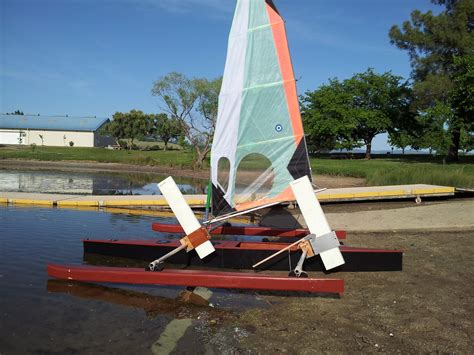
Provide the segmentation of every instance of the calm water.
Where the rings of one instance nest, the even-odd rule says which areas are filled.
[[[151,224],[157,217],[49,208],[26,208],[0,206],[0,354],[19,354],[124,353],[136,354],[163,353],[167,343],[175,335],[167,333],[173,326],[185,324],[187,320],[176,321],[176,318],[188,318],[190,326],[186,331],[186,337],[177,342],[175,353],[229,352],[238,344],[239,333],[224,338],[217,326],[210,327],[204,320],[217,316],[212,312],[224,312],[237,311],[243,307],[261,307],[265,302],[252,294],[214,290],[209,301],[216,306],[209,312],[193,306],[181,306],[176,308],[174,298],[184,289],[176,287],[146,287],[122,285],[106,286],[68,283],[49,280],[45,269],[47,262],[83,264],[82,239],[87,237],[131,239],[162,239],[168,237],[151,231]],[[162,222],[174,222],[174,219],[162,218]]]
[[[76,194],[109,195],[117,194],[122,195],[148,195],[161,194],[156,184],[168,176],[142,173],[133,174],[101,173],[81,173],[69,172],[16,170],[12,171],[0,169],[0,191],[17,192],[51,193]],[[202,194],[206,192],[207,181],[200,179],[182,178],[176,177],[175,180],[182,192],[188,194]]]

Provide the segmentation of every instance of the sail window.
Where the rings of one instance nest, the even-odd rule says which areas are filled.
[[[229,183],[230,162],[228,158],[224,157],[221,157],[218,161],[218,165],[217,180],[224,193],[227,191]]]
[[[262,154],[252,153],[244,157],[239,164],[236,175],[234,202],[238,204],[259,200],[264,198],[268,195],[272,188],[275,175],[272,165],[269,159]]]

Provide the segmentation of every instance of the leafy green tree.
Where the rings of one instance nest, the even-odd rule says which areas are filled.
[[[444,6],[444,10],[437,14],[430,11],[423,13],[415,9],[411,14],[411,20],[403,22],[402,29],[395,25],[391,29],[389,33],[391,43],[404,50],[408,51],[413,69],[412,74],[414,81],[413,87],[417,98],[414,102],[418,111],[422,112],[431,109],[440,103],[449,106],[454,113],[451,119],[446,122],[450,136],[450,145],[447,153],[449,160],[458,160],[458,151],[460,147],[461,132],[465,129],[469,130],[468,126],[472,125],[473,116],[471,111],[464,109],[462,103],[469,101],[469,92],[461,88],[465,79],[459,77],[460,61],[466,61],[465,56],[472,56],[474,49],[474,37],[472,33],[474,26],[474,0],[431,0],[432,3]]]
[[[330,79],[328,84],[320,86],[316,91],[308,91],[301,97],[302,105],[301,113],[305,130],[308,147],[311,152],[318,152],[337,149],[350,149],[360,146],[357,142],[352,139],[352,132],[355,128],[355,122],[351,120],[350,109],[347,104],[350,98],[344,87],[344,85],[336,79]]]
[[[369,68],[366,72],[357,74],[351,78],[340,82],[336,79],[332,79],[328,85],[324,85],[314,92],[307,92],[303,98],[303,120],[308,137],[309,147],[313,146],[319,149],[334,149],[343,148],[350,149],[364,145],[366,146],[366,158],[370,160],[372,141],[377,134],[386,132],[395,127],[404,126],[408,116],[408,110],[410,99],[410,91],[401,78],[390,73],[378,74]]]
[[[453,77],[454,87],[450,98],[454,113],[458,117],[469,117],[465,120],[459,120],[454,123],[459,124],[460,134],[460,148],[466,152],[474,149],[474,66],[474,54],[470,54],[462,57],[456,57],[454,60],[456,70]]]
[[[196,154],[194,165],[196,169],[202,168],[205,159],[211,148],[212,137],[213,137],[217,115],[217,104],[222,78],[211,80],[200,78],[189,79],[185,75],[176,72],[172,72],[167,75],[155,81],[152,90],[152,95],[157,96],[164,111],[168,114],[170,118],[176,120],[180,126],[181,131],[194,149]]]
[[[466,130],[462,130],[461,133],[460,141],[461,143],[460,145],[462,150],[466,153],[471,151],[474,150],[474,134],[473,136],[472,132],[467,132]]]
[[[408,132],[403,130],[391,130],[393,131],[389,132],[388,139],[388,143],[393,147],[398,148],[402,150],[402,154],[405,154],[405,149],[412,144],[413,140],[413,136]]]
[[[366,159],[370,159],[373,138],[378,134],[387,132],[393,127],[404,125],[407,118],[408,107],[410,100],[410,92],[406,83],[402,83],[402,78],[389,72],[377,74],[370,67],[366,72],[357,74],[344,82],[347,91],[351,97],[350,103],[352,119],[355,120],[355,129],[352,133],[354,140],[363,142],[366,147]]]
[[[132,110],[127,113],[116,112],[113,116],[113,120],[104,127],[103,132],[110,135],[115,138],[117,144],[120,146],[119,141],[123,139],[128,139],[128,146],[131,151],[134,143],[134,140],[141,136],[147,135],[151,132],[153,125],[152,115],[146,114],[139,110]]]
[[[430,155],[433,150],[435,150],[437,155],[446,155],[451,144],[451,136],[449,130],[449,126],[445,123],[452,119],[453,114],[449,106],[438,101],[434,106],[419,114],[416,118],[417,121],[421,127],[420,133],[414,141],[412,145],[416,148],[421,149],[419,148],[429,149]]]
[[[17,110],[13,111],[15,112],[8,113],[7,111],[6,115],[24,115],[23,111]]]
[[[154,116],[155,125],[152,134],[159,137],[164,143],[164,150],[167,150],[168,142],[173,139],[177,139],[181,132],[180,130],[180,126],[177,120],[171,119],[166,114],[162,113]]]

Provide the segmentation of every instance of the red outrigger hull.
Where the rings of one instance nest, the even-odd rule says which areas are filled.
[[[96,282],[153,285],[192,286],[200,287],[217,288],[264,290],[281,291],[302,291],[314,293],[331,293],[342,294],[344,290],[344,281],[340,279],[333,279],[293,278],[281,276],[265,275],[257,273],[215,272],[200,270],[178,270],[168,269],[158,272],[151,272],[136,268],[104,267],[48,264],[47,271],[49,276],[60,279],[87,282]]]
[[[218,235],[235,235],[256,236],[279,237],[302,238],[311,233],[306,229],[293,229],[279,228],[255,226],[220,226],[211,231],[211,234]],[[178,224],[154,223],[151,226],[154,231],[167,233],[184,233],[182,227]],[[346,239],[346,231],[336,231],[337,239]]]

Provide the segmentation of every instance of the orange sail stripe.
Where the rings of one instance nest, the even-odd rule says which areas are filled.
[[[292,124],[293,132],[297,146],[299,144],[304,135],[296,89],[296,83],[294,79],[294,75],[289,51],[286,34],[284,23],[280,15],[274,11],[272,7],[266,4],[266,9],[272,29],[274,40],[283,80],[285,82],[284,86],[290,117]]]

